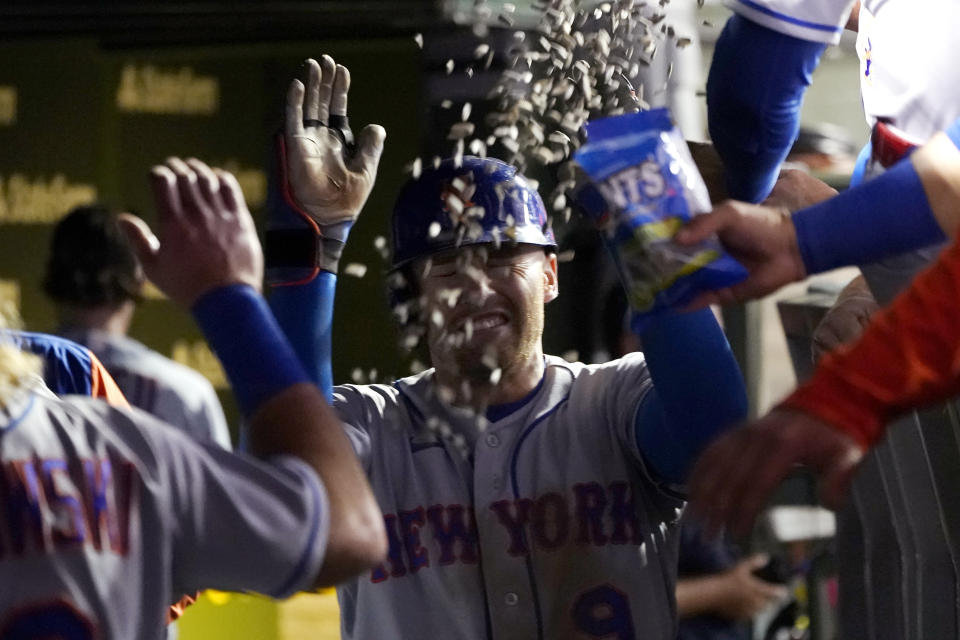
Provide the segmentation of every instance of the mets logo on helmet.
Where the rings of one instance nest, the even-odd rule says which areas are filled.
[[[458,224],[465,210],[476,206],[472,199],[476,190],[476,186],[472,172],[467,172],[455,177],[442,187],[440,197],[444,204],[444,211],[448,213],[453,223]]]

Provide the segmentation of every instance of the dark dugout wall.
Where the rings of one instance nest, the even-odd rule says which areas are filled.
[[[74,3],[12,2],[0,9],[0,294],[18,306],[27,329],[50,332],[54,327],[53,311],[40,290],[51,226],[73,206],[98,199],[154,220],[146,179],[150,166],[170,155],[194,156],[235,172],[261,229],[272,134],[278,129],[285,89],[304,58],[329,53],[353,72],[349,109],[355,131],[371,121],[384,125],[388,134],[378,182],[349,243],[342,264],[359,263],[368,267],[362,279],[341,274],[336,303],[334,369],[336,381],[349,381],[356,369],[382,376],[407,373],[395,346],[396,336],[386,305],[382,279],[384,261],[374,246],[374,238],[387,235],[389,211],[404,174],[403,165],[416,155],[422,137],[420,53],[406,25],[433,20],[432,3],[283,3],[282,10],[267,10],[272,3],[191,2],[190,11],[177,9],[180,3],[128,3],[123,10],[110,10]],[[236,411],[220,371],[188,315],[157,295],[149,295],[136,316],[131,334],[157,350],[207,374],[219,390],[232,425],[236,425]]]

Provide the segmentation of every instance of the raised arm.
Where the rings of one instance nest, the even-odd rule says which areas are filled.
[[[882,258],[930,245],[955,236],[960,220],[960,123],[960,119],[910,155],[879,176],[820,203],[791,213],[786,207],[754,205],[732,201],[721,204],[710,213],[696,217],[674,237],[679,244],[694,244],[716,233],[724,247],[748,269],[750,276],[740,284],[700,297],[699,304],[736,302],[760,297],[807,276],[842,266],[874,262]]]
[[[265,458],[284,454],[298,457],[314,469],[322,481],[329,498],[329,535],[324,563],[317,577],[318,584],[331,584],[362,571],[377,563],[385,552],[385,538],[380,514],[367,481],[334,413],[303,370],[259,293],[263,270],[263,260],[254,225],[236,181],[229,173],[212,170],[198,161],[172,159],[152,171],[151,181],[158,209],[159,241],[141,219],[129,215],[122,221],[137,250],[147,276],[174,301],[190,309],[224,366],[242,410],[249,419],[251,452]]]
[[[645,398],[636,418],[635,429],[638,445],[647,460],[665,480],[678,484],[685,482],[692,463],[712,440],[729,428],[745,419],[747,412],[747,399],[742,375],[727,341],[712,312],[706,309],[690,313],[680,314],[655,321],[639,335],[654,387]]]
[[[338,262],[349,233],[373,186],[385,136],[384,128],[370,124],[362,130],[354,147],[347,119],[347,99],[350,83],[349,70],[328,56],[323,56],[319,65],[314,59],[306,60],[307,87],[298,80],[292,81],[287,94],[283,134],[277,137],[276,167],[270,196],[270,217],[267,234],[267,276],[272,288],[270,303],[276,317],[309,374],[329,400],[332,388],[331,353],[331,334]]]
[[[775,183],[781,165],[798,134],[803,96],[826,45],[827,41],[813,41],[786,34],[736,13],[727,22],[717,42],[707,82],[708,127],[712,140],[724,164],[728,195],[739,200],[756,203],[766,198]]]

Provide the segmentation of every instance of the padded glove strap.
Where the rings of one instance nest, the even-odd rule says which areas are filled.
[[[337,272],[340,257],[353,221],[321,226],[297,204],[290,189],[286,164],[286,146],[283,134],[279,133],[276,137],[274,164],[269,199],[268,228],[265,235],[265,250],[266,278],[271,286],[289,286],[309,283],[322,271]]]

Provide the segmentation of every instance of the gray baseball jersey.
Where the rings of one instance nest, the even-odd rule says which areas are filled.
[[[230,590],[252,590],[282,597],[309,586],[322,562],[329,528],[327,494],[313,470],[295,457],[279,457],[269,464],[234,454],[212,444],[200,444],[139,410],[116,409],[100,401],[73,396],[60,400],[45,392],[24,393],[0,412],[0,505],[0,638],[54,638],[163,639],[167,606],[182,594],[209,587]]]
[[[106,367],[129,402],[135,406],[186,432],[198,442],[215,442],[225,448],[231,448],[230,435],[224,414],[215,391],[209,381],[199,373],[162,355],[131,338],[97,331],[67,330],[59,334],[89,348]]]
[[[479,430],[472,414],[447,406],[436,396],[432,370],[386,385],[335,387],[334,402],[365,468],[384,514],[390,545],[389,557],[383,565],[338,589],[344,638],[544,639],[609,638],[675,639],[676,522],[683,500],[656,480],[644,463],[634,435],[635,414],[652,385],[641,354],[634,354],[603,365],[572,364],[548,355],[543,381],[514,411]]]

